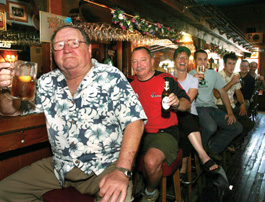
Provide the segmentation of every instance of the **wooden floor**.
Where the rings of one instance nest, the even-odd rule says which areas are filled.
[[[223,201],[226,202],[265,202],[265,113],[259,113],[256,118],[256,123],[254,128],[250,131],[243,144],[241,149],[231,156],[230,164],[226,172],[230,183],[233,185],[233,189],[230,193],[226,195]]]
[[[249,133],[245,138],[241,148],[231,155],[225,170],[230,184],[233,185],[233,190],[223,196],[222,202],[265,202],[265,113],[259,113],[256,117],[255,126]],[[197,184],[195,184],[194,190],[192,194],[192,202],[213,202],[220,201],[219,198],[215,198],[210,195],[215,195],[212,190],[210,186],[208,191],[208,185],[206,185],[202,194],[198,194]],[[188,201],[187,198],[187,193],[186,188],[182,186],[182,198],[184,202]],[[167,197],[167,202],[174,202],[175,200],[171,197]],[[135,198],[134,202],[139,202],[141,197],[137,197],[139,198]],[[172,190],[173,185],[171,182],[168,188]],[[173,196],[173,192],[171,191],[170,195]],[[161,199],[157,201],[161,202]],[[207,178],[205,178],[207,183]],[[207,197],[205,198],[205,194]]]

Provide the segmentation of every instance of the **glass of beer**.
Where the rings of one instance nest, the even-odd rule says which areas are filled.
[[[19,60],[14,62],[14,74],[12,84],[11,95],[13,99],[31,100],[34,98],[35,92],[36,81],[37,69],[37,63],[33,62],[23,61]]]
[[[203,65],[198,65],[197,68],[197,72],[203,74],[205,73],[205,66]],[[205,80],[205,79],[204,78],[198,83],[203,84]]]

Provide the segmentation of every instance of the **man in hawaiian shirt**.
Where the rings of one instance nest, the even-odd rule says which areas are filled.
[[[96,201],[124,201],[128,202],[133,200],[131,195],[132,185],[130,177],[135,155],[137,151],[144,127],[143,120],[147,119],[142,107],[126,78],[117,68],[99,63],[91,58],[91,45],[85,32],[79,28],[69,25],[60,28],[55,32],[51,40],[54,59],[58,68],[42,76],[38,81],[35,100],[36,106],[35,110],[29,109],[23,110],[24,103],[17,100],[8,100],[5,95],[1,92],[0,115],[16,115],[37,112],[44,112],[46,119],[46,124],[53,155],[52,157],[39,161],[0,181],[0,201],[42,201],[42,195],[52,189],[59,189],[63,187],[75,187],[79,192],[97,196]],[[1,69],[0,74],[0,89],[10,85],[11,73],[8,69]],[[7,63],[2,63],[0,67],[8,67]]]
[[[240,144],[247,133],[253,128],[253,124],[247,115],[247,112],[245,104],[244,97],[241,91],[240,75],[239,74],[235,74],[234,71],[238,57],[233,53],[229,53],[229,54],[224,55],[223,59],[224,61],[224,69],[218,72],[221,77],[225,83],[224,90],[227,92],[230,103],[234,114],[237,120],[243,127],[243,133],[240,134],[233,143],[234,144],[240,145]],[[221,97],[218,91],[214,89],[215,102],[219,109],[220,109],[225,112],[227,112],[225,107],[221,99]],[[237,102],[237,104],[235,104],[234,97],[235,96],[236,96]]]
[[[224,69],[218,72],[221,77],[225,83],[224,90],[227,92],[228,96],[232,109],[235,109],[236,107],[234,100],[234,94],[236,95],[237,99],[237,100],[240,104],[239,111],[237,114],[234,110],[234,116],[238,117],[238,115],[242,116],[246,115],[246,108],[244,104],[244,99],[243,95],[241,91],[240,76],[239,74],[234,74],[234,70],[236,65],[237,59],[238,59],[236,55],[232,53],[228,54],[226,54],[223,59],[224,61]],[[222,105],[224,110],[225,111],[227,110],[226,109],[222,102],[221,97],[217,90],[215,90],[214,93],[216,99],[214,103],[218,106]]]

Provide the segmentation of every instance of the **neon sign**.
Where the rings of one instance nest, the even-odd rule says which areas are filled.
[[[11,48],[11,43],[9,42],[0,42],[0,47],[3,48]]]

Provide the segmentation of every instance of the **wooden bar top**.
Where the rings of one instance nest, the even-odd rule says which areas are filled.
[[[14,150],[48,141],[47,128],[46,130],[45,118],[44,114],[30,114],[30,115],[10,117],[6,117],[2,116],[0,118],[0,154],[6,152]]]
[[[45,123],[45,117],[43,113],[38,113],[40,114],[33,114],[21,116],[12,116],[14,117],[8,116],[0,116],[0,135],[4,133],[8,133],[16,131],[39,127],[47,125]]]
[[[48,142],[48,138],[44,114],[33,114],[21,116],[8,117],[6,116],[0,116],[0,176],[0,180],[10,175],[15,172],[21,168],[39,160],[43,158],[53,156]]]

